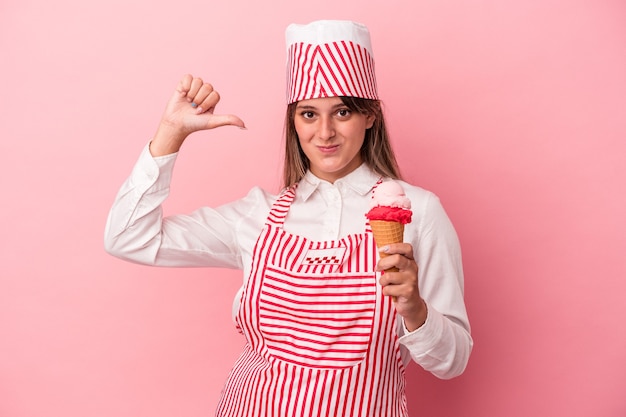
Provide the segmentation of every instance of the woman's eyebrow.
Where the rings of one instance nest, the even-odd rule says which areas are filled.
[[[319,111],[319,108],[315,106],[311,105],[298,105],[296,108],[299,110],[314,110]],[[339,108],[345,107],[346,106],[342,103],[338,103],[338,104],[332,106],[331,109],[333,111]]]

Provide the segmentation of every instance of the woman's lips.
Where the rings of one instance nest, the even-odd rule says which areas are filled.
[[[323,153],[334,153],[339,147],[339,145],[333,145],[331,146],[318,146],[318,149]]]

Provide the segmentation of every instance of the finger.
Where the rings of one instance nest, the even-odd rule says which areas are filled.
[[[391,255],[380,259],[376,266],[376,270],[379,271],[388,271],[393,268],[397,269],[396,264],[397,260],[399,260],[399,255]]]
[[[385,256],[381,256],[376,268],[379,271],[388,271],[392,269],[398,270],[399,269],[406,269],[409,262],[413,261],[399,254],[385,254]]]
[[[186,96],[190,89],[193,78],[193,76],[189,74],[185,74],[179,82],[178,87],[177,85],[177,90],[182,97]]]
[[[380,248],[379,251],[388,255],[398,254],[412,260],[414,259],[413,252],[413,248],[411,244],[407,243],[393,243],[387,245]]]
[[[392,284],[386,286],[382,288],[383,295],[393,297],[395,302],[399,299],[405,303],[419,303],[420,297],[420,293],[413,288],[406,285],[398,284]]]
[[[203,83],[195,95],[193,99],[193,104],[199,107],[203,107],[204,110],[208,110],[210,108],[204,103],[208,97],[217,92],[214,90],[212,85],[208,83]],[[202,111],[198,111],[198,114],[204,112]],[[219,96],[217,98],[219,101]],[[211,99],[214,100],[215,98]]]
[[[236,126],[242,129],[246,129],[244,122],[238,117],[234,115],[230,114],[226,115],[217,115],[213,114],[208,123],[208,128],[210,129],[218,127],[230,125],[232,126]]]
[[[382,288],[382,294],[385,296],[389,296],[393,297],[394,301],[396,301],[398,297],[400,292],[399,289],[400,285],[387,285]]]
[[[398,273],[393,271],[384,271],[386,272],[382,273],[379,279],[379,282],[382,287],[385,287],[389,285],[393,285],[397,283],[397,277]]]
[[[410,299],[416,295],[419,295],[419,290],[417,284],[417,280],[412,276],[405,273],[392,273],[384,272],[378,281],[383,289],[383,294]]]
[[[393,277],[396,274],[391,274],[385,271],[382,275],[379,281],[382,288],[382,294],[386,296],[391,296],[396,303],[397,298],[401,291],[402,284],[394,282]]]
[[[200,114],[206,111],[213,111],[220,99],[220,96],[218,92],[212,89],[212,88],[209,84],[209,87],[201,89],[198,94],[194,100],[194,103],[198,103],[197,114]]]
[[[200,89],[204,84],[203,80],[200,78],[194,78],[191,82],[191,84],[189,90],[187,94],[187,100],[190,102],[194,102],[195,98],[197,94]]]
[[[416,281],[415,277],[411,272],[403,271],[396,271],[386,270],[380,275],[379,282],[382,286],[393,285],[405,285],[403,284],[413,285]]]

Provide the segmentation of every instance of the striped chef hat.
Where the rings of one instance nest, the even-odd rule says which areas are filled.
[[[378,99],[373,56],[369,32],[365,25],[351,21],[335,20],[320,20],[305,25],[295,24],[289,25],[286,30],[287,58],[287,104],[302,100],[322,97],[345,96],[373,99]]]

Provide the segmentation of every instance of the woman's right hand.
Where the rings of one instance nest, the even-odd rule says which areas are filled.
[[[234,115],[214,114],[215,108],[220,99],[219,93],[215,90],[211,84],[205,82],[200,78],[187,74],[181,79],[176,90],[170,99],[163,114],[159,127],[150,145],[151,156],[159,156],[177,152],[188,135],[196,131],[216,128],[222,126],[231,125],[245,128],[244,122],[238,117]]]

